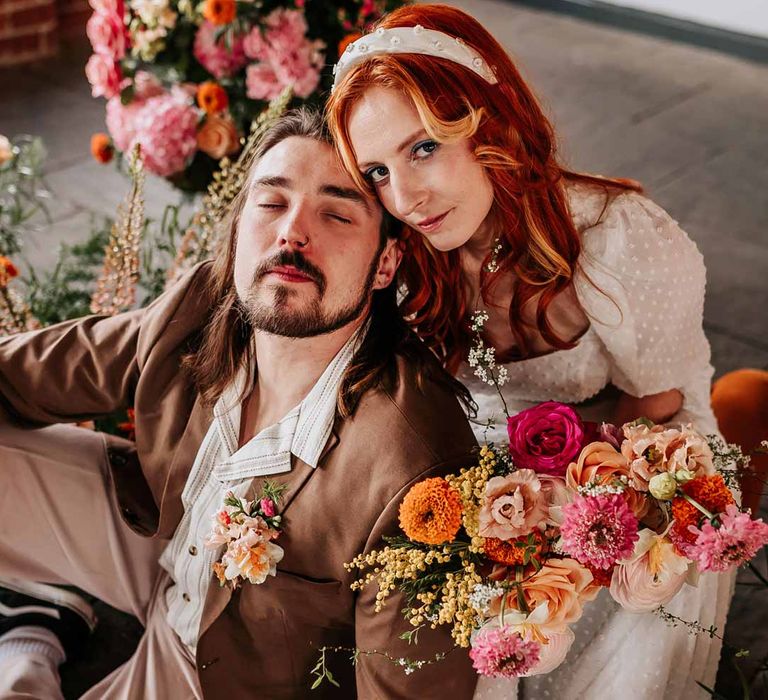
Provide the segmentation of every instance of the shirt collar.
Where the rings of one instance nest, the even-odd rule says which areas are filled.
[[[252,383],[252,376],[243,366],[215,404],[213,411],[219,437],[226,457],[214,468],[214,474],[222,481],[232,480],[290,471],[292,454],[313,468],[317,467],[321,453],[332,431],[339,391],[343,377],[366,332],[367,325],[355,332],[335,356],[306,397],[277,423],[262,430],[238,450],[237,446],[241,419],[241,398],[248,382]]]

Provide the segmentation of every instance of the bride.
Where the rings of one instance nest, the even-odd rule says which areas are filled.
[[[383,19],[374,32],[351,43],[336,67],[334,91],[328,105],[329,122],[345,165],[362,186],[373,188],[388,211],[407,225],[403,266],[406,312],[420,336],[471,391],[483,418],[496,414],[495,427],[477,427],[478,440],[505,440],[497,391],[475,377],[465,361],[472,338],[467,318],[475,311],[485,311],[484,339],[510,376],[502,391],[511,413],[547,399],[576,404],[583,418],[621,423],[643,415],[657,422],[692,422],[704,435],[718,430],[709,400],[712,372],[709,345],[702,329],[705,267],[696,246],[666,213],[646,197],[637,183],[570,172],[557,162],[554,133],[532,93],[501,46],[479,23],[459,9],[441,5],[404,6]],[[703,693],[696,681],[713,688],[720,652],[720,640],[669,627],[652,614],[639,615],[620,610],[604,590],[575,627],[576,640],[565,662],[551,674],[523,679],[518,684],[480,679],[477,698],[701,698]],[[696,587],[688,586],[666,607],[675,615],[723,630],[732,590],[732,577],[704,574]]]

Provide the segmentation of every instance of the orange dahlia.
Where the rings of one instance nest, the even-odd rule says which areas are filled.
[[[399,523],[401,528],[411,540],[428,544],[435,545],[453,541],[461,525],[462,517],[462,505],[459,493],[442,478],[428,478],[414,485],[406,495],[399,509]]]
[[[6,286],[10,280],[19,274],[18,270],[9,258],[0,255],[0,287]]]
[[[486,556],[493,561],[507,566],[524,565],[526,550],[530,551],[529,557],[539,557],[544,548],[545,542],[544,534],[534,531],[531,535],[534,543],[530,544],[528,540],[529,536],[524,536],[505,541],[498,538],[486,538],[483,547]]]
[[[699,476],[681,486],[684,493],[711,513],[715,514],[724,512],[727,506],[735,502],[733,495],[720,474],[709,476]],[[688,542],[694,542],[697,536],[687,529],[692,525],[697,527],[704,516],[702,512],[682,497],[676,497],[672,503],[672,514],[675,521],[674,530],[676,535]]]
[[[199,85],[196,97],[199,107],[209,114],[220,112],[226,109],[229,103],[228,96],[225,90],[214,81],[206,81]]]
[[[236,13],[236,7],[235,0],[206,0],[203,9],[203,16],[214,25],[223,25],[231,23],[235,19]]]
[[[91,153],[95,160],[100,163],[105,164],[112,160],[114,152],[114,148],[110,138],[107,134],[99,132],[92,135],[90,145]]]

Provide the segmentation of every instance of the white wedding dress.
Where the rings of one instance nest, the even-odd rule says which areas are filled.
[[[633,396],[643,396],[677,388],[684,396],[683,410],[672,420],[690,422],[705,435],[718,431],[709,400],[711,378],[710,349],[702,328],[705,275],[703,260],[695,245],[662,208],[637,193],[621,193],[606,207],[603,189],[578,183],[569,187],[569,203],[574,220],[582,235],[581,271],[574,282],[577,295],[592,324],[575,347],[506,365],[510,380],[502,389],[511,415],[546,399],[573,404],[585,420],[609,420],[614,400],[598,394],[609,384]],[[690,700],[709,697],[695,682],[713,687],[722,643],[703,634],[695,636],[682,627],[670,627],[653,614],[634,614],[621,610],[604,588],[596,600],[586,606],[584,616],[572,628],[577,638],[563,664],[551,674],[513,681],[480,678],[475,700],[577,700]],[[674,615],[723,630],[735,579],[732,575],[703,574],[696,588],[688,585],[665,607]],[[478,405],[478,419],[496,418],[493,430],[475,425],[477,440],[506,441],[504,417],[496,390],[474,378],[471,368],[464,364],[459,375]]]

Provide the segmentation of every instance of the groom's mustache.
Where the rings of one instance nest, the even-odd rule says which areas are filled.
[[[302,253],[297,251],[283,250],[260,264],[254,272],[252,286],[256,284],[265,276],[278,267],[285,267],[290,266],[310,278],[318,287],[321,297],[326,289],[326,280],[325,276],[319,268],[307,260]]]

